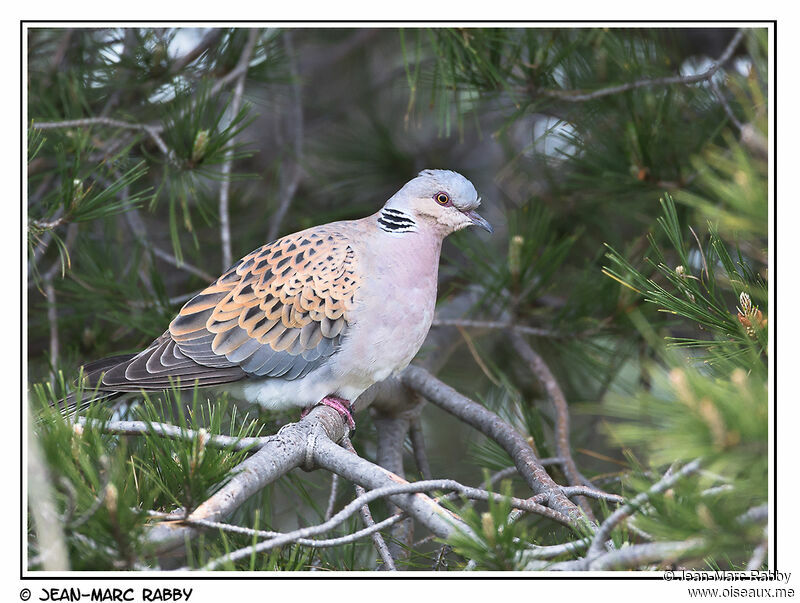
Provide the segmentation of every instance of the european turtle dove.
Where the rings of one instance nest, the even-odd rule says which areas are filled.
[[[107,398],[126,392],[161,390],[175,386],[186,389],[196,386],[220,386],[236,397],[273,409],[308,407],[322,403],[336,408],[353,428],[350,404],[371,385],[406,367],[420,348],[431,326],[436,298],[439,257],[444,237],[473,224],[492,232],[490,224],[474,211],[481,203],[473,184],[455,171],[425,170],[401,188],[377,213],[359,220],[328,223],[291,234],[258,248],[237,262],[213,283],[186,303],[171,323],[168,330],[140,353],[109,358],[84,365],[85,383]]]

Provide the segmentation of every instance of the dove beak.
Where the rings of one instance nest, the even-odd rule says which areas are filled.
[[[474,210],[470,210],[463,213],[471,220],[472,224],[481,228],[485,230],[490,233],[493,233],[493,229],[490,223],[481,216]]]

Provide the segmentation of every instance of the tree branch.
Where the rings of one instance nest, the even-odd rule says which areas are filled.
[[[572,335],[560,333],[547,329],[539,328],[516,324],[510,322],[477,320],[459,318],[453,319],[435,318],[432,323],[432,327],[443,327],[450,326],[508,331],[506,330],[512,330],[536,336],[557,338],[560,337],[568,337]]]
[[[584,102],[644,87],[678,84],[687,85],[709,80],[731,57],[734,51],[741,41],[744,34],[744,30],[738,30],[718,59],[713,63],[709,69],[702,73],[688,76],[671,76],[649,79],[644,79],[620,85],[612,86],[589,92],[574,90],[554,90],[542,89],[534,90],[533,94],[570,102]]]
[[[76,421],[78,425],[99,429],[108,434],[133,436],[148,434],[152,434],[171,439],[187,441],[193,441],[203,438],[205,446],[218,449],[226,449],[238,451],[247,450],[257,450],[269,443],[274,436],[237,438],[232,436],[216,435],[209,434],[203,430],[192,430],[165,423],[152,423],[141,421],[113,421],[105,422],[87,419],[83,417],[77,417]]]
[[[324,440],[329,437],[338,441],[345,435],[345,428],[342,418],[335,410],[319,405],[298,422],[285,425],[278,433],[265,439],[258,451],[232,470],[233,477],[219,490],[192,512],[187,519],[218,521],[229,515],[254,494],[293,469],[306,463],[307,451],[312,434],[316,440]],[[166,551],[182,545],[186,538],[195,537],[195,529],[177,520],[155,524],[148,533],[148,540],[157,550]],[[321,438],[317,437],[320,430],[326,435]]]
[[[348,480],[370,489],[367,495],[388,490],[388,499],[424,525],[439,538],[447,538],[456,527],[470,534],[470,529],[454,514],[444,509],[429,497],[423,494],[394,494],[395,492],[414,493],[439,488],[448,488],[457,483],[450,480],[432,480],[410,483],[381,467],[350,453],[326,438],[318,438],[314,446],[313,461],[317,466],[338,474]]]
[[[497,442],[509,453],[520,473],[535,494],[548,494],[548,507],[569,518],[573,529],[586,522],[580,509],[566,497],[541,464],[525,438],[497,415],[454,390],[434,377],[425,369],[412,365],[405,369],[401,375],[401,380],[409,387],[440,407],[477,429]]]
[[[95,125],[102,125],[106,126],[140,131],[148,135],[153,141],[159,149],[171,162],[175,162],[174,154],[169,149],[159,134],[159,129],[155,126],[124,121],[107,117],[94,117],[80,119],[59,121],[55,122],[39,122],[33,121],[32,127],[40,130],[69,128],[78,127],[89,127]]]
[[[377,436],[376,464],[405,480],[403,457],[404,442],[410,426],[410,420],[401,413],[393,415],[387,415],[379,411],[372,413]],[[394,558],[401,559],[407,558],[413,539],[413,520],[409,519],[398,524],[391,530],[392,541],[389,546],[389,550]],[[389,504],[389,512],[395,512],[395,507]]]
[[[188,519],[183,522],[198,527],[228,532],[273,539],[279,537],[283,539],[292,538],[289,542],[316,548],[329,548],[351,543],[376,533],[380,530],[390,526],[403,518],[404,514],[400,513],[389,517],[377,523],[374,522],[368,527],[344,536],[330,539],[312,539],[295,537],[302,529],[287,533],[260,530],[219,522],[196,519]],[[346,518],[337,523],[341,524]]]
[[[586,557],[583,561],[587,570],[593,559],[602,553],[604,545],[617,525],[649,500],[651,496],[665,491],[683,478],[695,472],[700,468],[701,460],[695,459],[676,472],[665,476],[645,492],[640,493],[629,502],[616,510],[604,521],[595,533]]]
[[[184,261],[180,261],[172,254],[161,249],[151,242],[147,237],[147,230],[137,209],[135,208],[125,212],[125,217],[129,224],[135,236],[140,243],[157,257],[177,268],[200,278],[209,283],[215,280],[211,274]]]
[[[558,454],[563,460],[562,466],[565,471],[570,486],[577,486],[582,483],[581,476],[571,454],[569,439],[569,423],[570,419],[568,406],[564,395],[554,376],[545,362],[528,344],[518,333],[512,331],[509,336],[513,347],[522,358],[528,363],[531,370],[546,390],[556,414],[556,446]],[[591,520],[595,521],[591,507],[585,499],[581,497],[578,502],[582,509]]]
[[[298,70],[296,57],[294,51],[292,34],[290,30],[284,30],[283,35],[284,48],[287,58],[291,83],[292,97],[289,124],[292,131],[292,150],[293,156],[289,163],[289,169],[291,176],[287,177],[285,173],[287,167],[285,163],[280,174],[280,185],[278,194],[279,206],[271,218],[267,233],[267,240],[271,241],[277,238],[280,232],[280,228],[290,207],[300,183],[302,175],[304,117],[302,99],[302,84]]]
[[[410,420],[409,431],[409,435],[415,460],[416,465],[423,479],[432,479],[432,473],[428,462],[423,432],[420,419],[418,417]]]
[[[397,484],[371,490],[353,500],[329,520],[321,524],[300,529],[251,546],[245,547],[214,560],[202,569],[207,570],[213,570],[226,563],[235,561],[246,556],[272,549],[295,541],[300,538],[304,538],[328,531],[340,524],[368,503],[383,497],[388,497],[393,500],[400,498],[415,497],[421,497],[420,492],[441,487],[446,487],[451,480],[433,480],[424,482]],[[334,444],[329,444],[348,454],[342,449]]]
[[[230,175],[233,161],[231,148],[232,149],[234,142],[233,136],[228,143],[227,155],[221,171],[222,179],[220,187],[219,208],[223,271],[233,264],[232,255],[229,214],[229,201]],[[259,36],[260,29],[251,29],[248,34],[248,39],[236,67],[231,73],[235,73],[237,80],[232,99],[230,111],[232,118],[238,114],[241,105],[247,71],[252,54]]]
[[[339,483],[339,476],[334,473],[331,480],[331,486],[328,503],[325,511],[324,518],[326,521],[330,519],[334,512]]]
[[[207,32],[200,42],[191,50],[182,56],[174,60],[170,68],[170,74],[175,75],[197,59],[219,41],[225,32],[224,28],[214,28]]]
[[[380,533],[376,531],[372,533],[372,539],[376,549],[384,564],[385,569],[396,572],[396,568],[393,556]],[[368,506],[366,503],[360,510],[362,520],[367,528],[376,525]],[[357,454],[347,435],[342,439],[342,446],[351,453],[357,455]],[[365,489],[357,484],[354,486],[357,498],[365,494]]]

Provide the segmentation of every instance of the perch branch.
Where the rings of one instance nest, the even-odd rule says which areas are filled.
[[[535,494],[548,494],[548,507],[569,518],[571,527],[576,528],[585,521],[581,510],[566,497],[541,464],[531,447],[523,436],[496,414],[457,392],[452,388],[437,379],[424,369],[416,366],[409,366],[402,374],[401,378],[405,385],[424,396],[430,401],[480,431],[500,444],[512,458],[519,472]]]
[[[317,435],[321,430],[328,437],[338,441],[343,437],[345,428],[342,418],[335,410],[324,407],[316,407],[297,423],[287,424],[276,434],[265,439],[258,451],[238,465],[232,471],[233,477],[221,488],[191,513],[187,518],[219,521],[233,512],[251,496],[290,471],[306,462],[307,450],[312,433]],[[178,520],[155,524],[148,533],[148,539],[159,551],[166,551],[182,545],[186,539],[196,536],[196,530]],[[314,436],[316,440],[325,439]]]
[[[397,487],[402,494],[394,494],[395,490],[390,490],[389,501],[404,510],[440,538],[448,538],[456,527],[468,533],[472,532],[457,516],[438,505],[434,500],[420,492],[437,488],[446,488],[455,483],[448,480],[432,480],[410,483],[389,471],[347,451],[326,438],[318,438],[314,445],[313,460],[317,466],[340,475],[341,477],[370,489],[366,495]]]

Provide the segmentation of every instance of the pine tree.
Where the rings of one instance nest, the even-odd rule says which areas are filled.
[[[169,560],[187,568],[272,570],[405,568],[414,569],[664,569],[675,563],[694,569],[765,568],[768,404],[767,30],[421,28],[412,30],[78,29],[29,29],[28,34],[28,344],[30,569],[170,569]],[[185,300],[242,255],[271,238],[316,224],[369,214],[418,170],[429,167],[455,168],[475,181],[497,233],[490,239],[457,234],[444,250],[437,319],[415,366],[377,392],[371,412],[362,413],[352,445],[358,454],[414,481],[444,478],[417,486],[462,518],[456,529],[423,521],[399,499],[381,496],[346,515],[353,490],[328,471],[288,472],[261,487],[222,521],[188,523],[204,502],[239,483],[241,468],[279,430],[304,429],[292,413],[271,413],[203,392],[138,397],[121,406],[94,404],[77,423],[50,406],[75,387],[81,362],[141,348],[159,335]],[[166,520],[184,521],[192,536],[168,559],[158,535]],[[328,521],[336,525],[283,539],[280,533]],[[519,469],[523,457],[545,466],[544,476]],[[535,488],[563,496],[558,505]],[[371,537],[371,522],[386,523]]]

